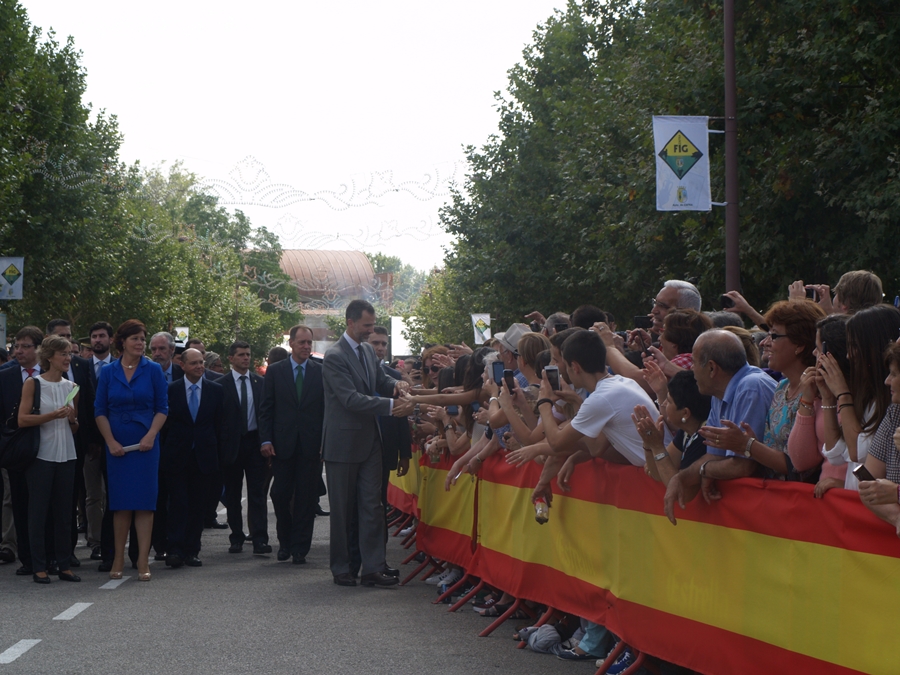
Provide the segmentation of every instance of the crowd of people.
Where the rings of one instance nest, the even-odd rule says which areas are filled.
[[[818,500],[834,489],[856,490],[863,505],[900,534],[900,308],[885,303],[880,279],[868,270],[844,273],[834,288],[797,281],[788,288],[788,298],[759,313],[735,290],[722,296],[723,311],[702,312],[700,291],[688,281],[667,280],[654,300],[645,328],[617,332],[615,318],[596,306],[583,305],[570,313],[530,314],[531,326],[518,322],[474,350],[462,345],[427,345],[420,361],[403,360],[418,414],[412,425],[413,438],[429,457],[447,453],[455,458],[445,487],[450,490],[461,473],[477,474],[489,454],[503,453],[506,462],[520,466],[533,461],[543,466],[532,496],[534,503],[552,504],[551,480],[565,490],[579,464],[598,460],[643,467],[648,477],[666,486],[661,509],[675,525],[679,508],[698,496],[711,504],[722,498],[718,482],[747,477],[810,483]],[[520,630],[522,640],[541,636],[541,648],[567,660],[605,659],[619,639],[600,625],[577,620],[548,644],[545,631]],[[484,616],[499,616],[516,599],[500,591],[476,606]],[[636,661],[633,650],[621,647],[609,673],[622,673]],[[426,581],[443,585],[455,583],[464,572],[450,565]]]
[[[127,555],[141,580],[150,580],[149,551],[169,567],[200,566],[201,537],[204,527],[230,528],[230,553],[240,554],[248,541],[255,555],[271,554],[265,501],[271,487],[280,561],[305,564],[325,488],[321,472],[325,462],[330,508],[330,566],[336,585],[396,585],[399,574],[385,560],[387,489],[390,472],[407,473],[414,446],[428,462],[443,455],[454,458],[445,486],[449,491],[462,473],[478,474],[487,456],[500,452],[511,466],[535,462],[543,467],[532,497],[536,504],[552,506],[551,480],[564,490],[581,463],[599,461],[638,466],[666,488],[661,510],[675,525],[678,509],[699,496],[710,504],[721,498],[718,482],[747,477],[810,483],[818,500],[834,489],[855,491],[872,514],[900,532],[900,309],[884,302],[880,278],[868,271],[846,272],[834,288],[794,282],[785,299],[760,312],[735,290],[722,295],[723,311],[703,312],[698,288],[686,281],[665,281],[641,327],[619,332],[613,315],[589,304],[545,317],[536,311],[479,346],[427,344],[421,355],[385,362],[390,340],[367,302],[353,300],[346,310],[347,330],[320,362],[311,358],[312,330],[300,324],[290,330],[288,346],[270,351],[264,378],[254,371],[250,345],[237,339],[228,349],[229,369],[196,338],[179,350],[168,331],[151,335],[140,321],[128,320],[116,329],[102,321],[90,326],[90,358],[80,356],[67,320],[51,320],[45,331],[26,325],[15,334],[12,359],[0,368],[0,415],[23,426],[40,426],[40,450],[31,465],[4,470],[2,562],[21,561],[16,573],[46,585],[54,573],[62,580],[78,581],[75,547],[81,520],[91,555],[112,578],[121,578]],[[519,632],[532,647],[568,660],[604,659],[618,639],[602,626],[568,616],[548,643],[548,630]],[[475,605],[484,616],[500,616],[515,599],[500,590]],[[465,572],[449,565],[426,582],[446,586],[458,581]],[[623,648],[608,673],[621,673],[635,662],[633,651]],[[218,501],[225,503],[228,524],[216,522]],[[247,533],[240,498],[246,481]]]

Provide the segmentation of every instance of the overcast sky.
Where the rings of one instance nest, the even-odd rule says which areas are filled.
[[[177,161],[204,178],[231,208],[242,208],[255,223],[278,233],[285,248],[353,249],[394,254],[423,270],[440,263],[448,239],[438,225],[438,209],[446,200],[446,180],[464,175],[463,145],[481,145],[498,127],[493,91],[506,89],[508,69],[517,63],[536,26],[546,20],[563,0],[460,0],[445,4],[401,1],[384,5],[356,0],[334,3],[273,0],[262,4],[160,0],[151,4],[102,0],[24,0],[33,25],[55,29],[60,39],[73,35],[89,77],[86,101],[117,116],[125,138],[121,158],[150,166]]]

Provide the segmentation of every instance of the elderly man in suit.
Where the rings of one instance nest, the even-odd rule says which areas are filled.
[[[253,544],[253,553],[260,556],[273,551],[268,543],[266,489],[267,476],[266,463],[260,452],[260,442],[258,426],[258,412],[263,390],[263,378],[251,370],[252,359],[250,343],[238,340],[229,347],[228,359],[231,365],[231,371],[218,381],[223,387],[225,414],[221,462],[224,476],[227,520],[231,529],[229,553],[240,553],[245,539],[241,502],[242,486],[246,474],[248,527]]]
[[[214,486],[214,477],[219,475],[219,457],[221,452],[223,404],[223,389],[220,384],[203,378],[204,366],[202,353],[195,349],[186,349],[183,358],[184,377],[170,384],[168,390],[169,413],[161,435],[160,469],[169,487],[166,566],[176,568],[184,565],[199,567],[202,563],[198,556],[201,546],[204,510],[209,501],[209,495]]]
[[[354,587],[357,583],[351,574],[350,534],[352,515],[355,510],[359,524],[359,543],[361,563],[361,584],[369,586],[389,586],[398,583],[397,577],[386,574],[384,509],[381,492],[382,476],[382,441],[377,416],[407,417],[414,406],[408,396],[398,401],[387,397],[404,395],[407,384],[389,377],[378,367],[375,352],[367,341],[375,326],[375,311],[371,304],[362,300],[352,300],[346,310],[346,330],[339,341],[326,352],[324,363],[325,406],[326,416],[323,448],[331,513],[330,565],[335,584]]]
[[[276,529],[279,542],[278,561],[285,561],[291,556],[293,564],[304,564],[311,545],[318,494],[317,486],[320,473],[320,452],[324,412],[322,366],[309,359],[313,341],[312,329],[302,325],[291,327],[289,342],[291,353],[289,358],[270,365],[265,375],[259,413],[261,455],[272,460],[273,481],[271,495],[276,517]]]

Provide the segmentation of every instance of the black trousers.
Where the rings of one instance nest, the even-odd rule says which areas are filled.
[[[190,557],[199,554],[201,547],[201,537],[204,526],[204,517],[209,504],[210,496],[214,490],[220,489],[216,477],[219,473],[214,476],[201,473],[195,462],[189,462],[185,468],[177,471],[168,471],[163,474],[168,488],[167,540],[166,548],[167,554],[174,554],[184,557]]]
[[[266,461],[260,453],[260,443],[258,431],[254,430],[242,436],[237,457],[234,463],[224,466],[225,503],[227,510],[227,521],[231,529],[230,540],[231,544],[242,544],[244,540],[243,520],[241,499],[244,476],[247,482],[247,517],[249,532],[254,546],[268,544],[266,489],[267,478]]]
[[[23,566],[32,568],[32,558],[29,533],[29,495],[27,483],[26,472],[17,470],[9,469],[8,472],[12,510],[17,539],[18,557]]]
[[[77,514],[80,502],[86,523],[86,510],[84,506],[85,500],[85,486],[83,469],[84,465],[84,454],[79,454],[76,459],[76,464],[73,479],[73,487],[72,504],[73,514],[71,520],[71,554],[73,555],[78,542],[77,521]]]
[[[274,456],[272,465],[273,477],[271,496],[276,517],[276,529],[280,547],[286,549],[293,555],[305,556],[310,551],[315,517],[315,510],[318,500],[318,482],[321,471],[321,465],[318,455],[308,459],[296,453],[292,458],[284,459]]]
[[[47,571],[47,550],[45,538],[48,516],[51,512],[53,517],[53,539],[56,551],[60,552],[60,569],[67,569],[71,546],[72,495],[74,490],[75,460],[64,462],[52,462],[36,459],[25,471],[28,489],[28,537],[31,550],[31,567],[34,572]]]

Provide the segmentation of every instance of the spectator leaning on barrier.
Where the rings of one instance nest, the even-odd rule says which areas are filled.
[[[764,436],[766,416],[777,384],[760,369],[747,364],[744,346],[736,335],[723,330],[712,330],[701,335],[693,346],[693,370],[700,393],[713,396],[711,409],[707,424],[712,429],[724,427],[724,419],[735,425],[746,423],[756,437]],[[665,513],[675,525],[674,504],[677,500],[681,506],[695,497],[698,490],[702,490],[705,500],[709,502],[721,497],[715,487],[715,480],[728,480],[752,475],[758,464],[744,455],[721,448],[717,432],[706,435],[707,453],[688,468],[680,471],[669,481],[664,502]]]

